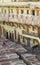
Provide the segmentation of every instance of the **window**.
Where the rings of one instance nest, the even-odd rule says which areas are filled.
[[[6,13],[6,9],[4,12]]]
[[[13,1],[16,2],[16,0]]]
[[[23,12],[25,11],[21,10],[21,14],[23,14]]]
[[[5,24],[5,21],[3,21],[3,24]]]
[[[11,0],[11,2],[16,2],[16,0]]]
[[[32,15],[35,15],[35,10],[32,10]]]
[[[11,2],[14,2],[14,0],[11,0]]]
[[[3,10],[2,8],[2,12],[3,14]]]
[[[33,26],[33,30],[34,32],[34,28]]]
[[[11,13],[13,13],[13,9],[11,9]]]
[[[14,18],[14,15],[12,15],[12,18]]]
[[[9,12],[10,14],[10,9]]]
[[[29,10],[27,10],[27,14],[29,14]]]

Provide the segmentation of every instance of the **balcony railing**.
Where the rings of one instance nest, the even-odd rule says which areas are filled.
[[[26,35],[30,35],[33,36],[38,37],[38,33],[34,33],[30,32],[32,33],[29,32],[29,33],[23,30],[22,33]]]
[[[10,14],[12,15],[8,14],[2,15],[1,13],[0,17],[0,21],[2,19],[3,21],[7,21],[11,22],[9,21],[15,22],[15,21],[19,23],[32,24],[39,25],[40,23],[40,16],[27,15],[21,14]]]

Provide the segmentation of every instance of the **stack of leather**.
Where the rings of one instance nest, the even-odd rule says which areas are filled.
[[[22,61],[24,60],[19,59],[15,59],[11,61],[5,61],[0,63],[0,65],[27,65]]]
[[[26,65],[22,59],[19,59],[19,56],[15,53],[7,53],[0,55],[0,65]]]
[[[15,60],[17,59],[13,60],[11,65],[14,65],[12,64],[17,65],[26,65],[23,60],[19,59]]]
[[[37,58],[36,59],[36,55],[34,55],[26,53],[27,54],[21,54],[21,56],[25,62],[25,63],[29,65],[34,65],[32,64],[37,65],[35,64],[39,65],[37,63],[39,62]]]
[[[0,62],[5,61],[9,61],[14,59],[18,59],[20,57],[15,53],[4,53],[6,54],[1,54],[0,57]]]
[[[18,54],[26,53],[28,51],[24,48],[23,47],[23,46],[19,44],[15,44],[13,47]]]

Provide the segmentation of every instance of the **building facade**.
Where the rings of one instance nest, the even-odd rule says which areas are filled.
[[[35,45],[35,44],[38,44],[39,42],[38,40],[40,38],[40,3],[34,3],[34,4],[33,3],[27,3],[25,2],[25,3],[23,3],[21,2],[19,3],[19,2],[8,3],[8,2],[5,1],[4,3],[2,3],[0,4],[0,25],[2,28],[1,30],[2,33],[0,33],[0,34],[2,34],[2,38],[3,36],[7,38],[14,40],[14,41],[19,43],[19,42],[23,44],[30,46],[31,45],[31,48],[33,44]],[[36,4],[38,4],[37,6]],[[5,2],[7,2],[5,3]]]
[[[0,0],[0,2],[36,2],[40,1],[40,0],[6,0],[8,1],[4,0]]]

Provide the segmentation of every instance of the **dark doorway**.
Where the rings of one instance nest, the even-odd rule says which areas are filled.
[[[38,29],[38,35],[40,39],[40,26]]]
[[[14,41],[16,41],[16,30],[14,30]]]
[[[12,33],[12,41],[14,41],[14,33]]]
[[[27,47],[30,47],[30,38],[27,38]]]
[[[32,15],[35,15],[35,10],[32,10]]]
[[[6,39],[8,39],[8,32],[6,32]]]
[[[10,41],[11,39],[11,31],[10,33]]]
[[[20,45],[20,36],[18,32],[18,42]]]

